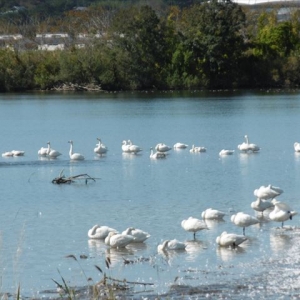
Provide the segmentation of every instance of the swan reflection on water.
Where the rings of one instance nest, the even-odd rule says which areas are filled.
[[[134,255],[134,251],[132,249],[124,248],[107,248],[105,253],[107,258],[108,256],[110,259],[111,264],[109,265],[113,267],[124,263],[124,259],[125,259]]]
[[[96,239],[89,239],[88,242],[88,247],[90,252],[90,256],[92,257],[96,257],[100,256],[104,254],[107,248],[107,245],[105,245],[104,240]]]
[[[208,247],[206,243],[202,241],[195,239],[197,240],[189,240],[185,242],[186,246],[186,251],[188,255],[186,256],[186,260],[189,261],[194,261],[199,254],[201,252]]]
[[[224,219],[205,219],[204,221],[208,228],[211,229],[216,228],[222,224],[226,222],[225,221]]]
[[[143,242],[140,242],[136,243],[130,243],[126,248],[134,252],[139,252],[137,251],[145,250],[147,248],[147,244]]]
[[[271,250],[275,253],[281,253],[284,251],[285,254],[289,248],[293,245],[293,239],[290,235],[286,234],[284,234],[272,233],[270,236],[270,244]],[[281,228],[280,230],[282,230]]]
[[[143,155],[139,153],[134,154],[136,153],[122,152],[122,159],[127,160],[132,160],[136,158],[137,157],[139,157]]]
[[[42,156],[38,156],[38,160],[41,161],[53,161],[58,159],[56,157]]]
[[[296,161],[298,161],[299,163],[300,159],[300,152],[294,152],[295,160]]]
[[[246,253],[245,248],[241,246],[235,247],[236,248],[228,247],[223,247],[219,246],[216,248],[216,252],[218,256],[221,260],[225,262],[229,261],[233,259],[238,255],[240,255]]]

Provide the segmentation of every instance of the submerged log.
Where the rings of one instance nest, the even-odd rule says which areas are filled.
[[[55,184],[68,184],[76,182],[78,180],[85,180],[86,185],[87,184],[89,180],[96,181],[95,178],[92,177],[87,174],[81,174],[73,176],[67,177],[63,174],[63,169],[60,173],[60,175],[52,180],[52,183]]]

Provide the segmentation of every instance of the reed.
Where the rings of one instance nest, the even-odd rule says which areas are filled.
[[[105,260],[105,264],[106,268],[110,274],[108,276],[103,270],[104,268],[97,265],[93,266],[101,273],[102,277],[99,281],[95,283],[92,278],[88,278],[85,273],[81,265],[77,259],[75,255],[68,255],[67,258],[71,258],[75,260],[79,265],[83,273],[88,284],[88,286],[84,288],[71,288],[67,283],[67,282],[58,270],[59,274],[61,278],[61,283],[53,279],[52,278],[53,282],[57,285],[59,292],[60,296],[69,300],[82,299],[82,298],[94,300],[102,299],[109,300],[114,300],[119,298],[121,293],[126,292],[132,289],[131,285],[143,285],[145,286],[154,284],[150,283],[132,282],[125,279],[121,280],[112,277],[110,272],[111,268],[111,261],[108,256]],[[91,286],[90,282],[94,282]]]

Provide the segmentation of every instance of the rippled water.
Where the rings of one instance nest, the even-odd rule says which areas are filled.
[[[70,286],[85,286],[89,277],[96,283],[103,275],[95,268],[95,264],[110,276],[122,280],[151,283],[143,294],[132,294],[136,297],[167,294],[169,298],[183,297],[195,299],[209,297],[284,299],[299,295],[300,283],[298,279],[300,258],[298,249],[300,243],[299,216],[286,223],[287,229],[277,229],[281,225],[264,218],[260,224],[246,229],[247,242],[235,250],[219,248],[214,239],[224,231],[242,234],[242,228],[235,227],[230,221],[230,215],[239,211],[255,215],[249,204],[255,200],[253,190],[263,185],[270,184],[281,187],[285,192],[277,199],[288,203],[295,210],[299,211],[300,180],[300,156],[294,152],[293,143],[300,140],[300,96],[296,93],[228,93],[154,94],[53,94],[0,95],[1,152],[17,149],[26,151],[24,157],[6,158],[0,157],[0,199],[1,203],[0,240],[1,292],[15,293],[19,284],[23,295],[30,297],[42,296],[46,290],[55,290],[53,279],[61,283],[61,275]],[[123,250],[108,249],[102,241],[88,240],[87,231],[96,223],[113,227],[121,231],[132,225],[148,232],[152,235],[144,245],[132,245]],[[201,218],[201,211],[211,207],[228,212],[223,222],[208,222],[209,230],[198,233],[195,239],[181,228],[180,222],[190,216]],[[177,142],[206,147],[208,152],[192,154],[189,150],[171,151],[166,159],[157,161],[149,160],[150,148],[162,141],[171,146]],[[164,240],[174,238],[188,243],[187,251],[162,256],[156,253],[157,245]],[[50,182],[63,170],[66,176],[84,174],[97,178],[96,182],[79,182],[69,185],[55,185]],[[246,133],[251,141],[261,146],[261,152],[256,154],[240,154],[236,146],[242,142]],[[40,159],[36,152],[48,142],[63,154],[57,160]],[[144,148],[141,155],[122,155],[121,141],[129,139]],[[74,150],[83,154],[86,159],[80,162],[70,162],[68,155],[70,138],[74,141]],[[93,152],[98,136],[110,149],[106,156],[96,157]],[[234,155],[220,158],[218,154],[222,148],[235,149]],[[105,257],[111,257],[112,265],[106,269]],[[134,285],[134,291],[143,291],[143,287]],[[124,258],[133,262],[125,266]],[[71,254],[78,260],[65,257]],[[80,259],[80,255],[86,255],[88,259]]]

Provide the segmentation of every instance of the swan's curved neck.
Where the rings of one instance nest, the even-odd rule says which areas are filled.
[[[98,225],[95,225],[91,230],[91,235],[94,235],[97,229],[98,229]]]
[[[245,139],[247,144],[249,144],[248,136],[246,135],[245,134]]]
[[[72,155],[73,153],[73,145],[74,144],[70,143],[70,148],[69,155]]]
[[[132,230],[131,228],[127,228],[125,231],[126,236],[127,235],[130,235]]]
[[[163,242],[161,250],[165,250],[167,246],[169,241],[167,240]]]

